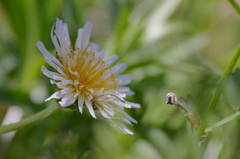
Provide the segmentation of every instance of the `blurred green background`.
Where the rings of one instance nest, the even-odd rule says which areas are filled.
[[[76,111],[66,109],[60,109],[49,117],[43,120],[19,130],[11,141],[7,142],[0,141],[0,158],[13,159],[20,158],[29,159],[58,158],[125,159],[191,159],[240,158],[239,148],[240,144],[240,119],[235,120],[212,132],[199,147],[197,138],[181,114],[175,106],[165,105],[165,95],[171,91],[185,98],[190,94],[192,98],[188,98],[204,124],[208,126],[234,113],[238,107],[233,109],[228,99],[222,96],[214,112],[206,112],[210,100],[220,79],[240,41],[240,18],[227,0],[100,0],[0,0],[0,124],[11,105],[16,105],[22,108],[26,117],[36,113],[49,106],[52,102],[44,102],[56,89],[40,71],[41,65],[49,66],[44,60],[43,56],[38,50],[35,44],[38,40],[42,41],[48,50],[55,52],[50,36],[50,31],[57,17],[63,20],[68,25],[72,43],[74,43],[77,35],[77,29],[81,27],[89,20],[93,22],[93,29],[91,41],[100,45],[102,49],[108,49],[108,56],[118,53],[120,62],[127,63],[128,68],[124,73],[132,74],[133,82],[129,86],[136,94],[127,98],[131,102],[141,103],[141,109],[125,110],[139,122],[130,128],[135,134],[133,136],[121,134],[112,129],[105,119],[101,118],[97,120],[91,117],[86,108],[82,116]]]

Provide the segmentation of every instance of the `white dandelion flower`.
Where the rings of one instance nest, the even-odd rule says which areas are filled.
[[[121,132],[127,134],[134,134],[123,124],[125,123],[129,124],[138,122],[124,112],[124,108],[140,108],[139,104],[129,102],[124,100],[126,96],[134,93],[127,87],[122,86],[131,83],[131,75],[118,75],[121,73],[127,68],[126,64],[120,63],[112,67],[109,67],[119,58],[116,54],[104,61],[106,50],[100,50],[98,45],[89,41],[92,28],[92,22],[87,22],[84,27],[78,30],[78,35],[75,44],[75,49],[70,41],[67,24],[63,23],[61,20],[57,19],[56,24],[52,27],[51,36],[52,40],[57,52],[57,58],[55,57],[47,51],[42,42],[38,41],[37,45],[48,64],[52,66],[57,71],[55,72],[50,71],[43,66],[41,70],[47,77],[51,78],[51,83],[55,85],[60,89],[45,100],[47,101],[53,99],[59,99],[59,104],[63,107],[69,106],[76,102],[81,113],[83,112],[83,106],[87,107],[91,115],[96,119],[94,109],[98,109],[103,117],[107,118],[110,124]]]

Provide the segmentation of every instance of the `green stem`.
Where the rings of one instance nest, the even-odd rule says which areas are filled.
[[[240,9],[236,2],[233,0],[229,0],[229,1],[233,7],[237,12],[240,16]]]
[[[233,58],[232,59],[221,80],[220,81],[220,82],[211,100],[208,108],[209,110],[213,110],[215,107],[218,101],[221,94],[221,90],[220,92],[221,86],[226,80],[231,73],[233,68],[239,57],[240,53],[240,45],[237,50],[234,54]]]
[[[176,105],[179,109],[183,116],[189,121],[192,126],[193,126],[194,130],[197,130],[201,124],[201,122],[198,116],[191,107],[179,101],[178,102],[177,100]]]
[[[57,104],[54,104],[50,106],[40,112],[29,117],[18,122],[12,124],[6,125],[4,125],[0,126],[0,134],[2,134],[16,130],[22,127],[26,126],[42,119],[50,115],[59,108],[61,107]]]
[[[228,117],[227,117],[220,121],[216,123],[212,126],[205,129],[204,133],[208,133],[212,131],[216,128],[221,126],[229,122],[234,119],[240,115],[240,111],[237,112],[233,114]]]

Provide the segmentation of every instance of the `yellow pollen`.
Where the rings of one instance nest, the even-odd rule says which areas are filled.
[[[61,63],[63,64],[65,68],[65,72],[70,80],[79,82],[79,84],[77,85],[71,86],[73,87],[79,91],[86,98],[90,98],[91,95],[93,95],[93,92],[96,92],[103,88],[104,91],[109,90],[116,90],[117,86],[116,84],[116,80],[114,74],[112,74],[110,69],[100,57],[96,57],[94,52],[87,51],[85,48],[85,50],[81,50],[78,48],[75,50],[72,49],[72,46],[70,46],[70,51],[67,56],[67,58],[61,59]]]

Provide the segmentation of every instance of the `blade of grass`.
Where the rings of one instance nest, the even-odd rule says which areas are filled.
[[[220,82],[212,98],[208,107],[209,110],[213,110],[215,107],[218,101],[221,94],[221,90],[220,92],[221,86],[226,80],[231,73],[234,66],[238,59],[240,55],[240,45],[234,54],[233,58],[232,59],[221,80],[220,81]]]
[[[233,0],[229,0],[229,1],[237,13],[240,15],[240,9],[237,3]]]
[[[227,117],[220,121],[216,123],[212,126],[205,129],[205,133],[208,133],[212,131],[216,128],[221,126],[231,121],[236,118],[240,115],[240,111],[237,112],[233,114],[228,117]]]

